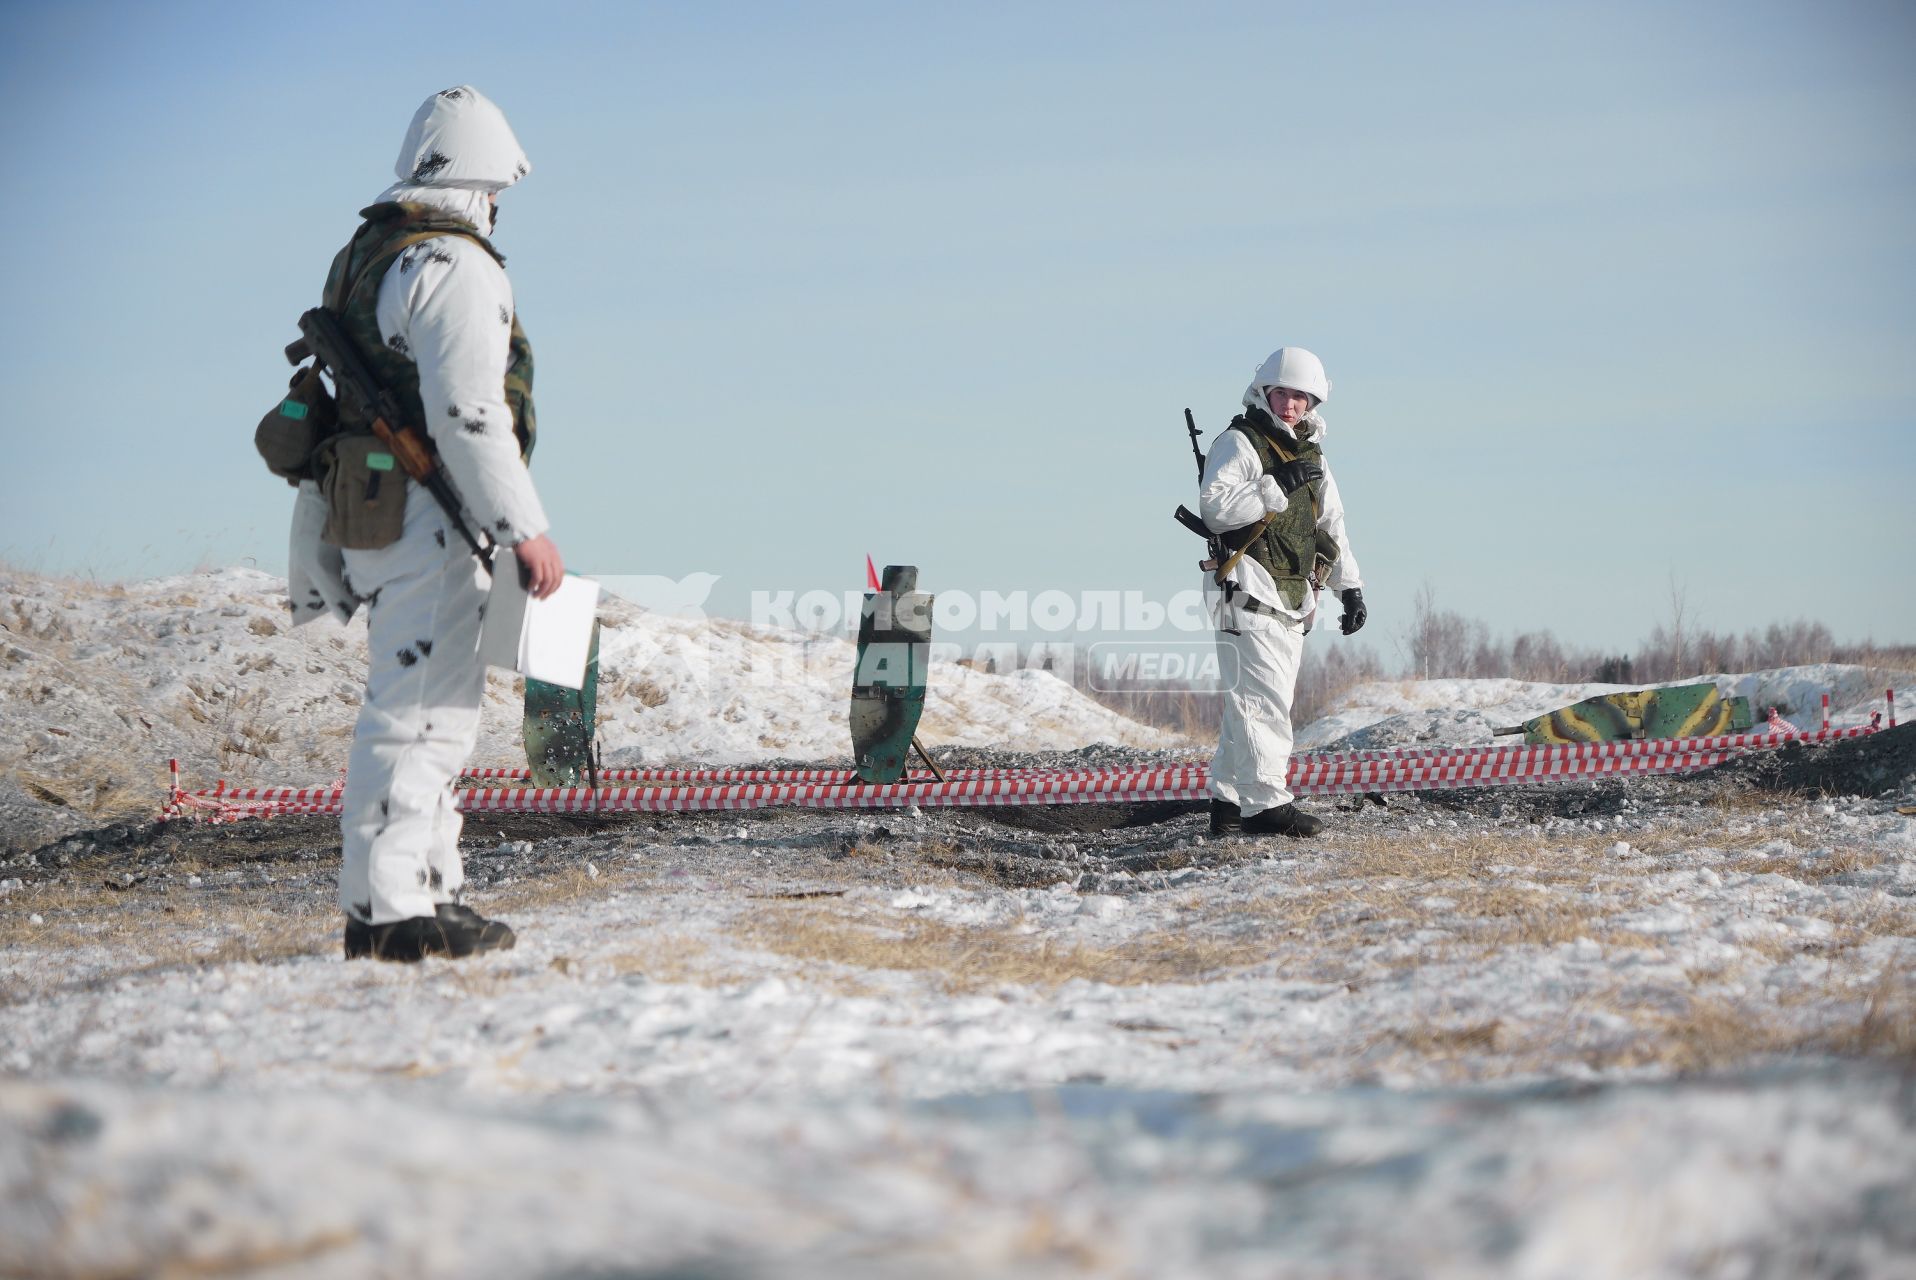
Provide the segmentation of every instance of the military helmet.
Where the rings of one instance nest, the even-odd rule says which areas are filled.
[[[1302,392],[1312,397],[1317,404],[1322,404],[1328,397],[1332,385],[1319,358],[1309,350],[1299,347],[1283,347],[1272,353],[1259,367],[1254,378],[1254,385],[1263,388],[1279,386]]]

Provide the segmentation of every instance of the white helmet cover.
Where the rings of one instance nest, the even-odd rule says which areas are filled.
[[[1245,403],[1264,405],[1268,387],[1279,386],[1311,395],[1319,406],[1328,398],[1332,385],[1325,373],[1321,360],[1313,353],[1301,347],[1283,347],[1272,353],[1257,369]]]
[[[508,188],[530,172],[530,164],[499,107],[470,85],[459,85],[431,96],[419,107],[407,132],[394,170],[404,184],[493,192]]]

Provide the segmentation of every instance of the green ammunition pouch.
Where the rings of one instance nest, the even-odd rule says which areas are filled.
[[[1315,547],[1314,564],[1312,578],[1315,584],[1321,588],[1328,585],[1331,573],[1341,553],[1334,537],[1320,528],[1314,533]]]
[[[286,396],[261,419],[255,433],[255,446],[271,472],[295,486],[303,480],[315,478],[312,464],[314,452],[337,428],[337,408],[333,396],[320,376],[316,365],[308,365],[293,373]]]
[[[1313,482],[1295,491],[1286,510],[1265,526],[1265,530],[1250,546],[1246,553],[1270,574],[1284,603],[1292,609],[1302,609],[1309,593],[1326,585],[1340,552],[1333,536],[1316,526],[1320,508],[1320,482]],[[1317,463],[1323,457],[1319,443],[1308,435],[1285,440],[1249,416],[1239,416],[1230,426],[1243,434],[1256,449],[1264,474],[1273,474],[1280,464],[1298,459]]]
[[[329,545],[350,550],[375,550],[394,544],[403,533],[408,478],[396,459],[376,435],[341,432],[322,443],[314,456],[314,467],[327,508],[327,518],[321,536]]]

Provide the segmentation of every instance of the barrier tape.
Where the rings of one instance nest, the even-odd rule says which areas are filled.
[[[601,780],[619,782],[686,783],[709,782],[810,782],[860,786],[852,769],[795,769],[791,770],[737,769],[610,768],[597,771]],[[1083,777],[1102,776],[1123,765],[1098,767],[980,768],[946,768],[943,775],[948,779],[970,779],[1029,776],[1033,775]],[[530,781],[531,770],[520,768],[481,768],[461,770],[459,779]],[[907,781],[936,780],[928,770],[909,771]],[[1197,759],[1150,767],[1178,767],[1202,765]]]
[[[661,785],[579,788],[466,789],[455,792],[457,807],[467,812],[613,813],[742,810],[770,807],[838,809],[1143,802],[1158,800],[1203,800],[1208,794],[1208,764],[1196,761],[1153,766],[1113,766],[1101,769],[977,770],[942,781],[923,777],[893,784],[847,785],[843,771],[621,770]],[[1299,796],[1493,787],[1630,775],[1687,773],[1714,766],[1737,752],[1863,736],[1876,730],[1859,728],[1791,734],[1741,734],[1711,738],[1570,744],[1553,746],[1424,748],[1297,755],[1292,761],[1288,785]],[[215,822],[253,815],[341,813],[344,786],[227,788],[223,781],[210,791],[184,792],[175,760],[168,814],[197,810]],[[682,774],[696,774],[706,785],[682,785]]]
[[[1496,745],[1371,749],[1332,753],[1315,753],[1316,759],[1361,760],[1437,758],[1504,753],[1570,751],[1586,756],[1617,757],[1677,754],[1696,751],[1729,751],[1776,748],[1791,740],[1822,741],[1866,735],[1875,731],[1870,725],[1813,733],[1745,733],[1693,739],[1646,739],[1551,745],[1500,746]]]
[[[1649,739],[1567,744],[1510,746],[1500,745],[1384,748],[1300,754],[1294,758],[1294,770],[1298,761],[1329,762],[1436,759],[1529,752],[1573,752],[1582,756],[1617,757],[1774,748],[1795,737],[1819,741],[1858,736],[1873,731],[1867,726],[1811,734],[1749,733],[1690,739]],[[828,783],[856,786],[855,774],[845,769],[685,769],[637,767],[600,770],[598,776],[604,781],[668,783],[761,782]],[[1020,778],[1033,776],[1098,777],[1144,766],[1115,765],[1099,767],[981,768],[944,770],[947,779]],[[461,771],[460,778],[476,780],[530,780],[531,771],[523,768],[476,768]],[[928,771],[911,772],[906,780],[914,784],[935,779]],[[1150,767],[1205,767],[1206,761],[1194,760]]]

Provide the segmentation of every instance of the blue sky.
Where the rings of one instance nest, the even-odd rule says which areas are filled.
[[[1195,490],[1180,411],[1222,428],[1257,362],[1287,342],[1318,351],[1337,387],[1324,412],[1379,642],[1400,633],[1418,587],[1505,632],[1547,626],[1573,643],[1624,647],[1647,631],[1681,582],[1694,625],[1736,630],[1809,615],[1846,639],[1915,642],[1916,340],[1916,12],[1905,5],[506,4],[14,3],[0,9],[0,120],[9,177],[0,244],[9,302],[0,322],[10,412],[0,555],[22,567],[120,578],[242,562],[282,572],[288,492],[258,464],[249,434],[286,375],[278,354],[360,208],[384,187],[407,120],[427,93],[467,81],[503,105],[535,168],[505,199],[498,236],[538,358],[539,482],[570,568],[603,575],[719,573],[712,608],[744,617],[752,590],[857,588],[864,558],[918,563],[926,590],[1132,590],[1160,600],[1195,584],[1198,545],[1168,518]]]

